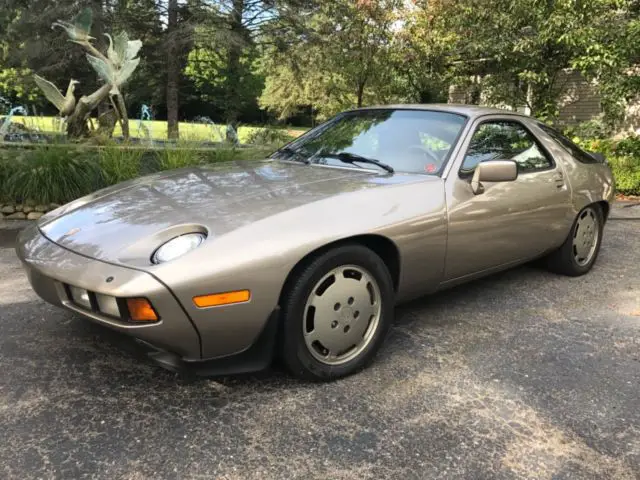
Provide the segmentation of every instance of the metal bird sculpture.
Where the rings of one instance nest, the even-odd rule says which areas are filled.
[[[41,77],[36,76],[36,82],[48,100],[58,108],[61,116],[66,117],[68,122],[67,133],[70,137],[78,138],[83,136],[87,133],[86,122],[87,117],[102,101],[109,100],[121,122],[123,136],[128,139],[129,133],[126,106],[120,89],[129,79],[140,63],[138,55],[143,43],[139,40],[129,40],[129,36],[124,31],[112,37],[108,34],[109,44],[106,55],[96,48],[91,41],[96,39],[90,35],[93,21],[93,16],[91,8],[84,8],[71,22],[59,20],[54,23],[52,28],[60,27],[64,29],[70,41],[81,45],[87,52],[86,57],[88,61],[104,83],[101,87],[90,95],[84,96],[77,102],[73,94],[75,86],[78,82],[71,80],[66,97],[51,83]]]
[[[103,80],[113,86],[110,95],[117,95],[119,92],[119,87],[125,83],[130,77],[139,64],[140,60],[137,56],[142,46],[141,40],[130,41],[126,32],[121,32],[113,38],[108,34],[105,34],[109,40],[109,46],[107,50],[107,58],[87,54],[87,59],[94,69]]]
[[[120,69],[126,59],[127,49],[129,40],[127,32],[122,32],[117,34],[114,40],[110,34],[106,33],[105,35],[109,41],[109,46],[107,50],[107,57],[116,69]]]
[[[52,27],[61,27],[66,31],[71,41],[82,44],[94,39],[90,34],[93,21],[93,16],[91,8],[85,8],[70,22],[59,20],[52,25]]]
[[[61,117],[67,117],[74,112],[76,105],[76,99],[74,95],[75,87],[79,82],[75,80],[71,79],[65,96],[63,96],[59,89],[51,82],[35,74],[35,82],[42,91],[47,99],[58,109]]]

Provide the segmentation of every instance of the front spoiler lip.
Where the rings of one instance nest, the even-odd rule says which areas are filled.
[[[161,367],[172,372],[187,376],[212,377],[252,373],[264,370],[270,366],[274,357],[280,314],[280,308],[276,307],[269,316],[262,331],[251,346],[243,351],[232,355],[204,360],[193,360],[185,359],[174,353],[159,348],[141,339],[136,339],[137,343],[147,352],[147,356],[152,362]]]

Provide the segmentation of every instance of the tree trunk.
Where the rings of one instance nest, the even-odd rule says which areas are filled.
[[[368,82],[372,66],[369,64],[359,77],[357,80],[358,84],[357,85],[357,107],[359,108],[363,106],[363,100],[365,88]]]
[[[167,87],[166,94],[168,129],[168,139],[179,139],[179,110],[180,66],[178,42],[178,0],[169,0],[168,5],[167,54]]]
[[[364,82],[362,82],[358,84],[357,91],[357,108],[361,108],[363,105],[363,98],[365,85]]]
[[[105,42],[104,31],[104,21],[103,0],[91,0],[91,5],[93,16],[93,21],[91,29],[91,36],[94,37],[93,44],[100,52],[104,51]]]
[[[526,102],[525,111],[525,115],[527,115],[531,116],[533,112],[533,89],[532,85],[529,81],[527,84],[526,99],[525,104]]]
[[[246,41],[242,22],[245,5],[245,0],[233,0],[232,5],[232,10],[229,17],[229,25],[231,33],[231,40],[229,44],[227,63],[228,74],[227,77],[227,89],[226,112],[225,117],[226,122],[236,128],[239,116],[240,92],[241,58],[244,45]]]

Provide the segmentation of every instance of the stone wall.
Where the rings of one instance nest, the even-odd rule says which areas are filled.
[[[39,205],[32,201],[28,201],[23,204],[0,204],[0,220],[4,219],[7,220],[37,220],[47,212],[52,211],[60,206],[56,204]]]

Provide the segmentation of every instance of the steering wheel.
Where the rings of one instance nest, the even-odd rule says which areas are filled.
[[[415,152],[419,153],[429,158],[429,160],[433,163],[439,168],[442,162],[436,155],[436,154],[426,147],[419,145],[412,145],[408,147],[408,151]]]

